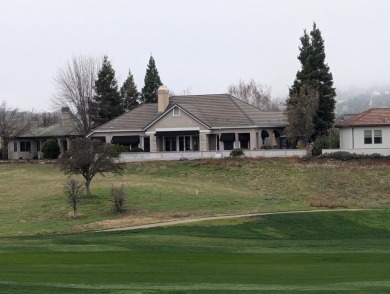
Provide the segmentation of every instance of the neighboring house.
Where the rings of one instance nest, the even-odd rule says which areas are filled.
[[[283,112],[265,112],[227,94],[213,95],[194,95],[169,97],[169,89],[162,85],[158,90],[158,103],[143,104],[95,129],[88,137],[96,138],[105,142],[122,145],[129,149],[141,148],[145,151],[153,152],[168,151],[197,151],[220,150],[230,150],[234,148],[243,148],[251,150],[259,149],[264,145],[276,148],[283,148],[285,144],[284,128],[286,124]]]
[[[38,127],[38,121],[32,121],[29,130],[10,142],[8,146],[8,159],[26,159],[43,158],[43,155],[41,151],[42,144],[48,139],[54,138],[58,141],[61,151],[62,152],[69,147],[71,139],[81,136],[74,126],[71,122],[70,116],[68,108],[65,107],[61,109],[61,119],[60,123],[45,127]]]
[[[345,151],[361,154],[366,154],[379,153],[383,155],[390,155],[390,108],[373,108],[358,114],[354,115],[342,121],[336,123],[335,127],[340,129],[340,150],[322,150],[326,152]]]

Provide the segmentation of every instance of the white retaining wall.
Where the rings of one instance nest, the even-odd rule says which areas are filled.
[[[170,160],[191,159],[221,158],[230,157],[230,151],[190,151],[186,152],[185,151],[181,152],[142,152],[138,153],[132,152],[120,153],[120,161],[123,162],[146,161]],[[298,149],[274,149],[270,150],[248,150],[244,151],[245,157],[255,158],[260,157],[302,157],[306,154],[306,150]]]

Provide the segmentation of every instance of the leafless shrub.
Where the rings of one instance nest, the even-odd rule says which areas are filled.
[[[115,211],[119,213],[123,213],[125,210],[125,193],[124,186],[122,185],[119,187],[112,186],[110,192],[110,194],[114,202],[114,205]]]
[[[73,217],[77,217],[77,208],[78,204],[81,200],[83,198],[84,184],[75,180],[75,179],[72,178],[67,180],[67,181],[64,185],[64,192],[66,196],[69,203],[71,204],[73,212]]]

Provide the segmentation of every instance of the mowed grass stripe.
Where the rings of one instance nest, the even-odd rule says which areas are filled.
[[[354,212],[332,212],[312,214],[312,223],[306,214],[269,215],[260,218],[236,219],[136,231],[69,235],[0,238],[1,245],[7,244],[7,251],[0,254],[0,293],[71,293],[72,289],[76,292],[95,293],[161,293],[210,293],[275,291],[298,293],[304,291],[355,291],[387,293],[390,281],[389,213],[385,211],[358,211]],[[280,249],[291,247],[294,252]],[[52,251],[44,251],[45,246]],[[31,249],[28,244],[35,245]],[[267,233],[270,228],[272,234]]]
[[[193,283],[205,283],[216,284],[229,282],[233,284],[320,285],[346,283],[385,281],[389,279],[390,254],[258,254],[229,254],[154,252],[102,252],[98,253],[24,254],[2,254],[0,261],[0,278],[1,282],[26,283],[41,283],[45,281],[52,283],[101,285],[143,283],[170,284]]]
[[[123,293],[121,290],[131,290],[135,291],[139,290],[148,291],[143,293],[157,293],[170,291],[186,291],[183,293],[205,293],[202,291],[209,291],[206,293],[221,293],[243,291],[246,293],[252,293],[252,291],[259,291],[291,293],[292,292],[297,293],[311,291],[321,291],[321,293],[335,293],[332,291],[343,291],[343,293],[349,293],[353,291],[359,291],[359,293],[368,293],[372,291],[376,293],[388,293],[387,291],[390,287],[389,281],[375,281],[371,282],[337,283],[330,285],[307,286],[291,285],[259,285],[237,284],[205,284],[156,284],[148,283],[140,284],[136,283],[132,284],[100,285],[85,285],[79,284],[69,285],[44,283],[40,284],[32,284],[0,283],[0,290],[5,290],[18,289],[19,293],[38,293],[35,291],[47,291],[44,293],[74,293],[74,291],[85,293]],[[140,292],[126,292],[125,293],[140,293]]]

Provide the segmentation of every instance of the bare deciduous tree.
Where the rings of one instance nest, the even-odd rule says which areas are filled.
[[[24,132],[27,131],[30,126],[31,115],[27,112],[22,112],[15,108],[9,107],[5,101],[3,101],[0,106],[0,140],[2,144],[2,155],[3,159],[8,159],[8,146],[9,142],[16,138]]]
[[[91,115],[91,111],[93,99],[95,93],[94,88],[96,78],[99,70],[100,62],[98,58],[79,56],[75,56],[70,61],[68,60],[64,67],[58,70],[57,75],[54,80],[54,84],[56,88],[56,92],[53,96],[52,100],[53,104],[56,108],[69,107],[71,119],[68,123],[70,123],[79,131],[81,135],[85,136],[90,132],[93,127],[93,121]]]
[[[298,93],[294,93],[289,99],[287,106],[286,113],[288,123],[286,127],[285,132],[291,141],[293,146],[295,146],[299,139],[305,145],[308,143],[315,131],[315,127],[314,120],[318,107],[319,103],[319,95],[318,91],[306,84],[303,84],[300,89]]]
[[[228,93],[233,96],[264,111],[280,111],[279,102],[271,100],[271,91],[270,87],[261,85],[257,83],[252,79],[247,83],[241,80],[237,85],[230,85],[228,88]]]
[[[77,206],[78,204],[81,200],[83,196],[83,192],[84,188],[83,184],[71,178],[64,184],[64,192],[66,196],[69,203],[71,204],[73,212],[73,217],[76,217],[77,213]]]
[[[60,117],[58,113],[54,112],[41,112],[43,113],[38,113],[38,118],[40,127],[41,126],[46,127],[59,123],[60,119]]]
[[[90,184],[95,175],[99,173],[103,175],[106,173],[112,173],[121,174],[124,168],[124,164],[115,162],[119,155],[113,144],[104,144],[96,140],[92,140],[80,138],[72,140],[72,141],[69,149],[62,154],[59,160],[59,167],[65,174],[69,175],[78,174],[84,176],[87,196],[91,196],[90,188]]]

